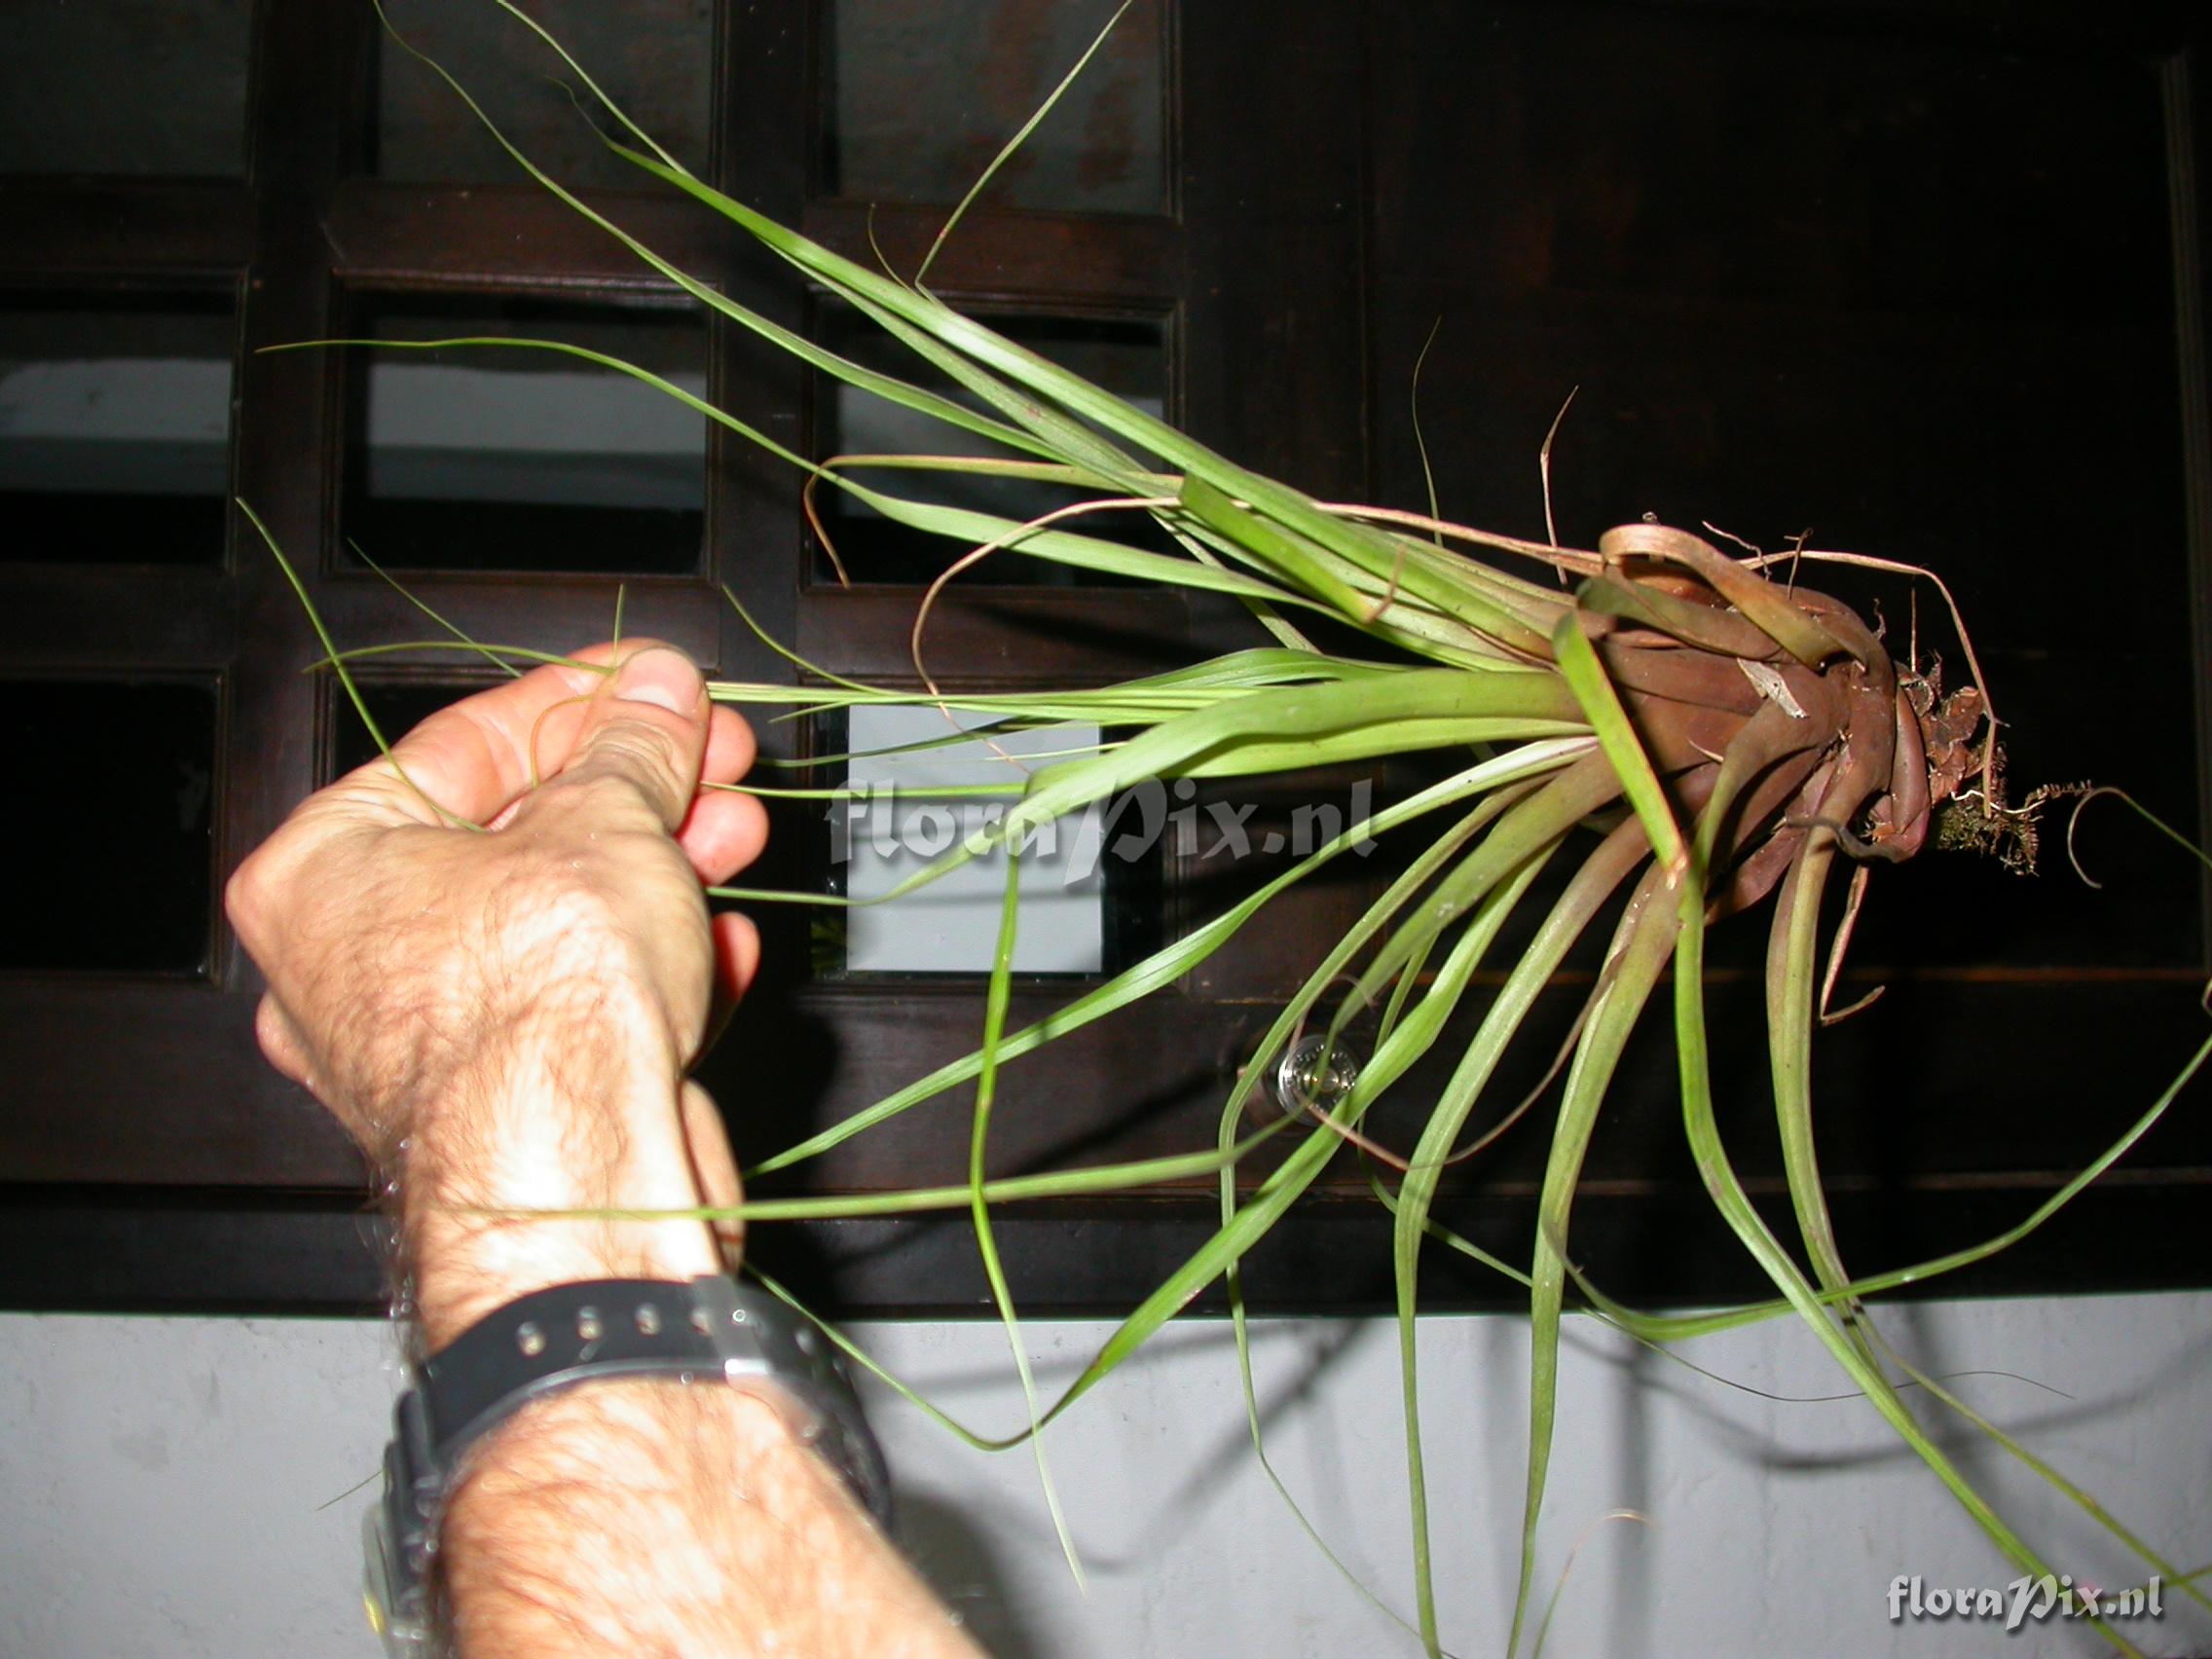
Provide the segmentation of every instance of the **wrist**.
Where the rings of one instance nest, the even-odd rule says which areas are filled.
[[[476,1073],[434,1111],[424,1113],[403,1157],[398,1183],[402,1238],[425,1346],[433,1352],[486,1313],[535,1289],[587,1279],[635,1277],[682,1280],[725,1270],[719,1243],[705,1219],[640,1213],[698,1209],[704,1202],[677,1109],[677,1080],[630,1077],[571,1063],[572,1054],[560,1062]]]
[[[409,1226],[414,1309],[426,1351],[436,1352],[486,1315],[527,1294],[552,1286],[605,1279],[644,1278],[679,1282],[726,1270],[724,1260],[704,1224],[673,1222],[579,1222],[516,1218],[457,1227],[435,1219]]]

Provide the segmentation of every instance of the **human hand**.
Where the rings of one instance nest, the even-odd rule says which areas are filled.
[[[716,1238],[700,1222],[516,1220],[529,1210],[674,1209],[736,1200],[735,1165],[712,1101],[682,1076],[705,1037],[716,997],[741,994],[757,962],[757,937],[740,915],[708,916],[701,882],[721,882],[759,853],[766,822],[756,799],[700,786],[737,780],[753,759],[752,733],[733,712],[709,706],[698,671],[675,648],[640,640],[619,646],[620,673],[552,664],[437,713],[377,760],[314,794],[233,875],[226,897],[234,928],[268,978],[256,1030],[272,1063],[314,1091],[397,1184],[422,1315],[432,1347],[491,1307],[542,1284],[604,1276],[687,1277],[721,1266]],[[577,653],[578,663],[612,663],[614,645]]]

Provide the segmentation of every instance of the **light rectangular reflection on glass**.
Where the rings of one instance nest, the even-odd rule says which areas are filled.
[[[633,377],[564,352],[456,343],[403,352],[356,353],[349,392],[343,518],[347,536],[380,564],[424,569],[682,573],[697,569],[704,531],[708,424],[698,412]],[[698,311],[568,303],[519,295],[481,296],[461,307],[435,297],[374,295],[358,303],[354,333],[395,341],[554,339],[635,364],[696,397],[705,395],[707,336]]]
[[[492,500],[553,505],[698,511],[706,433],[702,417],[670,397],[649,395],[633,381],[602,371],[513,372],[504,367],[477,367],[383,357],[368,366],[366,484],[371,496],[384,498]],[[664,378],[696,397],[706,396],[705,373],[678,371]]]
[[[989,738],[899,754],[879,753],[949,736],[947,714],[933,708],[855,708],[849,715],[851,802],[838,804],[831,844],[847,897],[861,901],[887,893],[1008,807],[1012,797],[949,797],[930,792],[1020,780],[1042,762],[1022,758],[1097,743],[1095,726],[994,734]],[[894,901],[845,911],[845,970],[857,974],[988,974],[994,965],[1006,878],[1004,848],[969,862],[921,889]],[[1078,817],[1062,821],[1024,848],[1014,972],[1024,974],[1094,975],[1105,967],[1104,885],[1097,822]],[[970,731],[989,724],[985,717],[954,713],[948,718]]]
[[[234,318],[227,297],[127,295],[27,295],[0,308],[0,505],[7,527],[0,557],[70,563],[212,564],[221,558],[229,482]]]

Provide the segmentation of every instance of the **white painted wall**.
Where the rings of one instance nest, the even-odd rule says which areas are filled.
[[[374,1469],[396,1374],[387,1331],[367,1322],[0,1316],[0,1658],[333,1659],[375,1652],[355,1597],[360,1482]],[[1901,1571],[1936,1584],[2001,1584],[2011,1575],[1935,1484],[1857,1403],[1783,1404],[1732,1389],[1583,1328],[1569,1352],[1539,1578],[1548,1587],[1577,1537],[1589,1532],[1545,1651],[1557,1658],[2087,1654],[2105,1651],[2086,1632],[2044,1626],[2009,1641],[1984,1624],[1888,1622],[1886,1587]],[[958,1446],[909,1409],[886,1399],[874,1413],[901,1479],[910,1548],[997,1653],[1025,1657],[1416,1654],[1419,1648],[1319,1557],[1249,1456],[1226,1324],[1181,1323],[1052,1431],[1049,1445],[1091,1585],[1080,1595],[1057,1558],[1026,1454],[985,1457]],[[1901,1346],[1944,1370],[2015,1371],[1962,1380],[1959,1389],[2078,1477],[2124,1520],[2194,1567],[2212,1558],[2212,1295],[1936,1304],[1884,1315]],[[1383,1323],[1295,1320],[1260,1327],[1260,1375],[1278,1469],[1349,1566],[1394,1608],[1409,1605],[1394,1340]],[[1423,1330],[1430,1469],[1447,1643],[1465,1656],[1499,1653],[1515,1561],[1526,1342],[1511,1319],[1435,1318]],[[870,1348],[958,1416],[997,1430],[1019,1418],[999,1330],[977,1322],[867,1327]],[[1689,1357],[1738,1382],[1780,1393],[1826,1393],[1838,1382],[1809,1339],[1779,1324],[1693,1344]],[[2034,1537],[2076,1572],[2121,1578],[2111,1555],[2046,1493],[1972,1454]],[[1106,1330],[1095,1323],[1037,1323],[1028,1332],[1047,1385],[1070,1377]],[[2166,1617],[2141,1635],[2156,1655],[2212,1653],[2212,1620],[2169,1592]],[[1620,1505],[1651,1515],[1651,1528],[1591,1523]]]

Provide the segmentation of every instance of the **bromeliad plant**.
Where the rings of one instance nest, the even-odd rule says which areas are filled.
[[[1521,1645],[1552,1439],[1560,1334],[1573,1279],[1585,1309],[1655,1344],[1786,1311],[1795,1314],[2021,1572],[2051,1570],[1976,1492],[1899,1397],[1907,1378],[2035,1466],[2169,1581],[2211,1607],[2191,1581],[2059,1475],[1886,1346],[1862,1300],[1982,1259],[2038,1227],[2146,1132],[2206,1058],[2210,1043],[2124,1137],[2010,1235],[1935,1262],[1855,1281],[1836,1249],[1815,1148],[1808,1050],[1869,871],[1921,851],[1944,814],[1953,836],[2018,845],[2033,810],[2007,806],[1988,692],[1897,661],[1852,608],[1797,581],[1801,564],[1885,562],[1833,553],[1736,559],[1696,535],[1647,523],[1611,530],[1592,552],[1492,535],[1411,512],[1321,501],[1244,468],[951,309],[922,285],[840,258],[707,185],[651,142],[536,23],[498,1],[542,37],[625,133],[616,154],[730,221],[887,332],[966,394],[958,398],[872,370],[776,324],[675,267],[499,140],[532,176],[705,306],[826,373],[991,445],[994,457],[859,456],[814,463],[744,421],[634,365],[562,342],[491,339],[422,343],[563,352],[638,378],[895,522],[944,537],[953,558],[921,605],[913,635],[922,691],[873,688],[814,668],[802,685],[718,684],[719,699],[809,712],[913,703],[1029,730],[1070,730],[1066,756],[1006,784],[1006,812],[890,896],[999,848],[1007,853],[1006,902],[977,1051],[757,1167],[787,1168],[957,1087],[976,1090],[968,1185],[870,1199],[756,1199],[746,1218],[966,1206],[1030,1403],[1029,1429],[992,1447],[1037,1435],[1211,1282],[1227,1276],[1328,1166],[1411,1066],[1447,1042],[1457,1055],[1412,1152],[1373,1184],[1393,1220],[1419,1634],[1430,1653],[1442,1651],[1430,1578],[1414,1328],[1423,1246],[1441,1240],[1527,1285],[1532,1341],[1522,1568],[1509,1651]],[[1030,832],[1149,779],[1242,777],[1409,754],[1447,757],[1449,773],[1304,858],[1234,906],[1027,1028],[1006,1028],[1021,848]],[[1426,842],[1311,972],[1254,1049],[1222,1110],[1218,1146],[1179,1159],[1003,1181],[987,1175],[989,1126],[1001,1065],[1173,982],[1248,926],[1266,928],[1268,903],[1366,837],[1396,831]],[[1670,965],[1684,1132],[1713,1201],[1779,1292],[1776,1301],[1696,1319],[1644,1316],[1606,1300],[1568,1261],[1573,1199],[1598,1113],[1629,1037]],[[927,612],[946,579],[986,558],[1025,557],[1235,597],[1272,643],[1107,689],[976,695],[939,687],[924,665]],[[1065,1393],[1040,1411],[992,1236],[997,1203],[1210,1172],[1220,1177],[1219,1230],[1133,1311]],[[1610,934],[1567,1055],[1529,1262],[1498,1262],[1434,1224],[1431,1204],[1538,992],[1578,938],[1606,922]],[[1798,1252],[1751,1205],[1716,1128],[1706,1058],[1703,946],[1711,923],[1769,906],[1765,991],[1773,1088]],[[1378,1018],[1374,1052],[1349,1086],[1257,1138],[1243,1134],[1247,1095],[1297,1036],[1316,1030],[1334,1042],[1354,1017]],[[1072,505],[1021,524],[882,482],[944,471],[1025,479],[1081,493]],[[1477,1019],[1468,987],[1541,870],[1575,865]],[[1145,551],[1097,529],[1141,513],[1165,531],[1178,552]],[[1262,1179],[1239,1184],[1237,1161],[1270,1132],[1291,1143]],[[1823,900],[1847,878],[1850,899],[1823,969]],[[728,899],[836,903],[822,896],[729,890]],[[1316,617],[1359,648],[1321,649]]]

